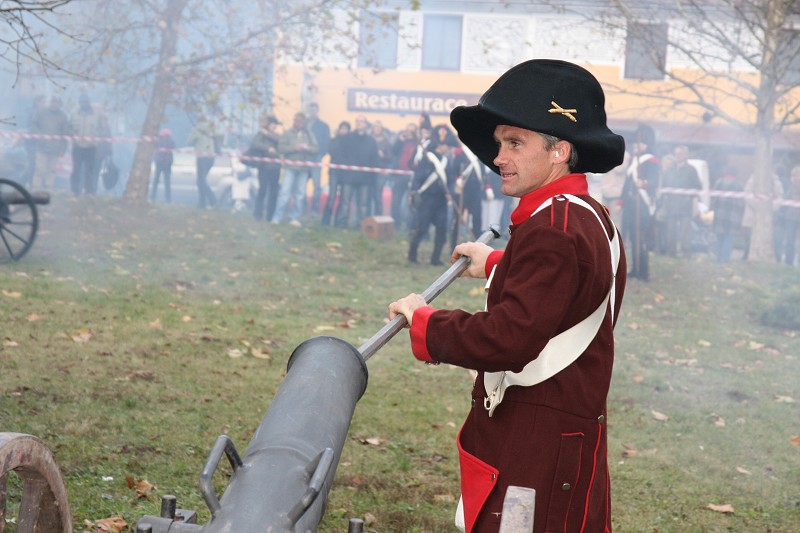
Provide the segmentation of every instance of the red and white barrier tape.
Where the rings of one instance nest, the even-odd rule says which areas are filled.
[[[81,141],[90,142],[131,142],[135,143],[140,142],[155,142],[157,138],[148,136],[134,138],[124,137],[111,137],[89,136],[59,135],[53,135],[15,132],[7,131],[0,131],[0,137],[10,138],[33,139],[56,140]]]
[[[332,169],[337,169],[379,173],[386,174],[413,175],[413,171],[380,167],[372,167],[312,161],[291,160],[282,158],[245,156],[237,152],[237,157],[241,160],[248,160],[267,163],[295,166],[322,167],[326,166]],[[118,143],[123,142],[155,142],[158,137],[146,136],[136,138],[122,137],[105,137],[37,134],[6,131],[0,131],[0,137],[11,138],[57,140]],[[658,195],[664,194],[693,195],[706,194],[710,196],[736,198],[754,199],[758,201],[772,201],[776,204],[794,207],[800,207],[800,202],[786,199],[774,199],[769,196],[743,192],[708,190],[704,191],[695,189],[673,188],[662,188],[658,190]],[[229,155],[229,153],[215,153],[197,152],[195,156],[208,157],[215,157]],[[194,153],[193,151],[180,149],[159,149],[159,151],[171,151],[175,153]]]
[[[725,191],[721,191],[712,189],[705,191],[695,189],[677,188],[661,188],[657,190],[658,196],[665,194],[688,195],[692,196],[705,195],[715,197],[752,199],[758,201],[770,201],[777,205],[782,205],[794,207],[800,207],[800,201],[778,198],[774,198],[768,195],[764,195],[747,192]]]
[[[332,163],[324,163],[316,161],[291,160],[286,158],[244,156],[240,153],[236,153],[236,157],[241,160],[246,160],[283,165],[315,167],[327,167],[333,169],[349,170],[385,174],[414,175],[412,171],[381,167],[373,167]],[[157,138],[148,136],[136,138],[122,137],[107,137],[60,135],[51,135],[0,131],[0,137],[10,138],[77,141],[97,143],[101,142],[118,143],[128,142],[132,143],[145,142],[155,142]],[[231,153],[196,152],[192,150],[182,149],[169,149],[159,148],[158,151],[171,151],[175,153],[192,153],[199,157],[209,157],[230,156]]]

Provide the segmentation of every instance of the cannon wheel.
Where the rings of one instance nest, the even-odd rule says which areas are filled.
[[[38,229],[38,213],[34,199],[25,188],[13,181],[0,178],[0,263],[18,260],[29,250],[33,243]]]
[[[67,498],[66,486],[60,471],[49,449],[39,438],[30,435],[15,433],[0,433],[0,533],[5,531],[9,501],[8,494],[8,473],[13,471],[22,483],[22,488],[16,520],[16,533],[72,533],[72,519]]]

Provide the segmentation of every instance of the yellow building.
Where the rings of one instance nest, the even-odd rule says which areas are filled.
[[[746,173],[754,136],[722,119],[726,116],[744,123],[755,123],[755,108],[746,102],[754,96],[741,88],[746,82],[757,88],[759,76],[750,62],[729,52],[674,13],[658,11],[665,2],[649,1],[638,3],[647,19],[626,19],[589,11],[597,2],[563,2],[559,11],[531,3],[460,1],[422,2],[421,9],[391,9],[362,15],[357,42],[338,43],[338,53],[323,44],[315,51],[314,69],[280,60],[274,78],[275,112],[287,125],[293,113],[312,100],[320,104],[320,116],[334,131],[339,122],[363,115],[395,131],[418,119],[421,112],[429,112],[433,125],[448,123],[449,111],[457,105],[472,105],[507,68],[530,58],[557,58],[581,64],[593,73],[605,88],[610,127],[624,136],[633,132],[640,121],[653,125],[664,151],[677,144],[688,144],[694,155],[710,161],[712,170],[724,163],[734,163]],[[783,158],[795,159],[800,145],[800,130],[793,126],[773,138],[778,162]],[[697,100],[696,89],[718,112],[690,103]],[[734,17],[717,23],[731,28],[731,33],[741,22]],[[743,50],[753,49],[754,39],[740,36]],[[690,42],[698,48],[696,53],[671,42]],[[671,80],[672,76],[693,82],[693,89]],[[699,52],[704,54],[705,72],[697,68]],[[797,60],[789,65],[791,72],[800,72]]]

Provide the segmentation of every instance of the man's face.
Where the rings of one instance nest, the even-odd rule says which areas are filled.
[[[685,148],[679,147],[674,150],[674,157],[677,165],[682,165],[686,162],[688,158],[688,154]]]
[[[356,129],[359,133],[364,133],[366,130],[367,126],[367,122],[366,118],[362,117],[357,117],[355,121]]]
[[[294,117],[293,124],[294,129],[299,130],[303,129],[306,125],[306,121],[305,117],[298,115]]]
[[[502,182],[501,190],[506,196],[520,197],[541,187],[568,173],[565,163],[558,164],[554,163],[554,151],[547,151],[544,139],[536,132],[512,126],[498,125],[495,129],[494,136],[498,149],[498,153],[493,162],[499,169]]]

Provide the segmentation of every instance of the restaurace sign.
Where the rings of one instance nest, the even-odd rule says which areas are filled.
[[[350,112],[371,112],[401,114],[417,114],[425,112],[431,115],[449,115],[451,110],[458,106],[476,105],[481,95],[474,94],[418,92],[413,91],[360,88],[356,89],[350,88],[347,92],[347,107]]]

